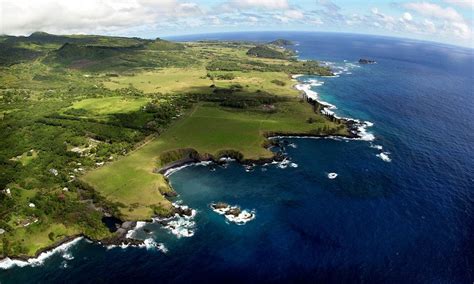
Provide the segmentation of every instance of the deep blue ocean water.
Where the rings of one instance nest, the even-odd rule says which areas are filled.
[[[288,156],[298,167],[279,168],[276,164],[257,168],[250,172],[233,162],[226,168],[197,166],[185,168],[169,177],[183,203],[197,210],[194,227],[195,236],[178,238],[156,224],[145,225],[152,233],[145,236],[165,245],[168,252],[140,248],[110,249],[83,241],[63,252],[55,254],[39,266],[0,270],[0,283],[37,282],[199,282],[289,282],[440,283],[472,283],[474,278],[474,57],[472,49],[408,40],[358,35],[315,33],[241,33],[181,37],[176,40],[222,39],[267,41],[282,37],[294,40],[301,59],[317,59],[329,62],[342,72],[337,78],[302,78],[302,80],[316,79],[324,84],[312,87],[323,100],[336,105],[338,115],[371,121],[375,125],[368,129],[376,138],[374,142],[321,139],[284,139],[295,144],[296,148],[285,147]],[[209,208],[209,203],[221,201],[255,211],[257,217],[243,226],[230,223]],[[357,60],[363,57],[377,60],[377,64],[358,66]],[[392,162],[383,161],[377,155],[385,151]],[[331,171],[339,174],[335,180],[326,177]],[[383,146],[383,150],[375,149],[375,145]]]

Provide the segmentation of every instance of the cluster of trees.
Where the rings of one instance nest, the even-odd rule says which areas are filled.
[[[206,69],[210,71],[237,71],[242,70],[242,68],[238,61],[227,60],[221,59],[223,60],[218,59],[217,60],[213,60],[209,63],[207,64]]]
[[[294,74],[306,74],[310,75],[315,74],[323,76],[330,76],[334,75],[329,67],[320,65],[319,62],[313,60],[310,60],[306,61],[297,61],[284,67],[284,68],[287,73]]]
[[[226,88],[215,88],[212,94],[194,94],[193,97],[200,101],[205,101],[218,103],[220,106],[234,108],[243,109],[265,105],[271,105],[280,102],[286,101],[288,99],[286,98],[274,95],[264,91],[258,90],[254,93],[248,92],[242,92],[243,89],[241,85],[236,84]]]
[[[231,80],[235,79],[235,75],[232,73],[226,73],[218,74],[214,75],[210,73],[207,73],[206,77],[210,79],[211,80]]]
[[[322,66],[316,61],[311,60],[305,61],[300,61],[290,60],[290,64],[282,65],[284,64],[271,64],[256,60],[241,60],[237,61],[229,60],[222,60],[218,59],[210,62],[206,67],[208,71],[240,71],[244,72],[249,71],[274,72],[285,72],[289,74],[305,74],[312,75],[331,76],[333,74],[330,68],[326,66]]]
[[[232,73],[226,73],[222,74],[218,74],[214,77],[218,80],[231,80],[235,79],[235,75]]]
[[[286,84],[286,83],[280,80],[275,79],[271,81],[273,84],[280,86],[285,86]]]
[[[145,112],[152,115],[152,119],[148,121],[145,125],[145,129],[159,134],[166,129],[173,119],[175,119],[182,113],[184,109],[188,109],[192,106],[193,100],[191,97],[184,95],[177,96],[168,97],[168,99],[166,102],[155,100],[147,104],[144,108]]]
[[[250,56],[261,57],[261,58],[282,59],[288,59],[290,56],[284,52],[280,51],[277,50],[266,45],[258,45],[260,46],[256,46],[249,49],[246,54]]]
[[[27,90],[19,89],[9,89],[2,92],[1,93],[2,99],[0,100],[4,103],[10,104],[11,103],[20,102],[29,99],[31,95],[31,91]]]

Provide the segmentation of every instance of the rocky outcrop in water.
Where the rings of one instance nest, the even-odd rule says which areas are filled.
[[[362,58],[358,60],[359,64],[373,64],[377,62],[374,60],[366,59]]]

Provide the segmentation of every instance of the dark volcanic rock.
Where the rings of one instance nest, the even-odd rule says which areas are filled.
[[[359,59],[359,64],[373,64],[377,62],[374,60],[366,59],[363,58]]]
[[[178,206],[180,207],[175,207],[174,212],[179,215],[182,216],[191,216],[192,214],[192,209],[188,207],[183,208],[182,206]]]
[[[212,204],[211,207],[215,209],[221,209],[228,208],[229,206],[229,205],[223,202],[217,202],[219,203]]]
[[[171,191],[167,191],[162,194],[166,197],[176,197],[178,194],[173,190]]]
[[[136,222],[131,221],[127,221],[123,223],[121,227],[122,228],[127,230],[131,229],[136,226]]]
[[[225,214],[228,215],[232,215],[236,217],[239,216],[240,212],[241,214],[241,209],[238,207],[231,207],[227,213]]]

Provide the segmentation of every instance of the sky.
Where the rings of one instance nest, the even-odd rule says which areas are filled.
[[[57,34],[98,34],[142,37],[151,38],[176,35],[221,32],[252,31],[306,31],[359,33],[400,37],[434,41],[474,48],[474,0],[311,0],[130,0],[0,0],[0,34],[19,35],[27,35],[37,30]]]

